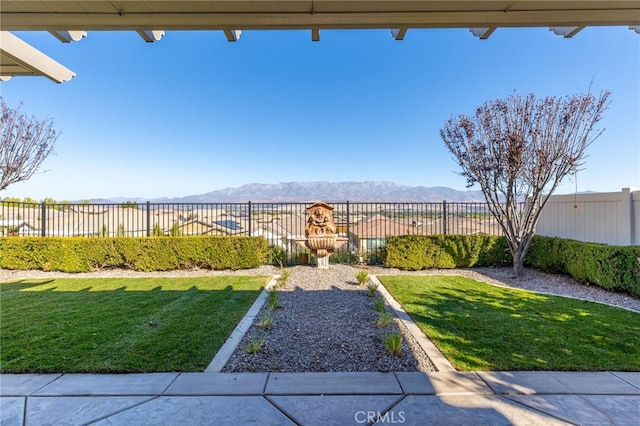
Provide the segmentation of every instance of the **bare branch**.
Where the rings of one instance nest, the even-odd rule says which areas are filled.
[[[0,97],[1,106],[0,129],[2,137],[0,144],[0,190],[5,190],[9,185],[30,179],[46,158],[53,153],[54,146],[60,134],[53,129],[53,119],[49,118],[39,121],[33,116],[29,118],[20,111],[20,107],[13,109],[7,106],[4,100]]]

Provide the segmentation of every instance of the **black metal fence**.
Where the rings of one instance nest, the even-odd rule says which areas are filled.
[[[308,203],[164,203],[78,204],[38,204],[7,201],[0,201],[0,235],[55,237],[138,237],[204,235],[240,235],[263,236],[272,246],[281,248],[287,263],[295,263],[299,254],[306,251],[295,242],[295,238],[304,238]],[[461,203],[444,201],[424,203],[350,202],[333,203],[333,217],[339,234],[349,238],[349,242],[334,254],[334,259],[343,256],[364,262],[373,261],[388,236],[447,234],[482,234],[501,235],[502,231],[491,215],[485,203]]]

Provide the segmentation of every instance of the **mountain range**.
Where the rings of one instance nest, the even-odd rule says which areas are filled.
[[[207,193],[174,198],[159,198],[148,201],[156,203],[206,203],[229,202],[310,202],[320,200],[328,202],[438,202],[442,201],[461,202],[483,202],[484,198],[481,191],[460,191],[446,187],[407,186],[389,182],[366,181],[362,182],[341,182],[335,183],[323,181],[319,182],[292,182],[273,184],[262,184],[256,183],[248,184],[238,187],[212,191]],[[126,198],[113,198],[112,202],[134,201],[143,202],[148,200]],[[93,201],[98,202],[104,202],[107,200]]]

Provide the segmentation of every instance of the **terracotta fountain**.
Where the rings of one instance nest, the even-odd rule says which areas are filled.
[[[295,240],[297,244],[310,250],[317,260],[317,267],[323,269],[329,268],[329,256],[338,248],[349,240],[345,237],[339,237],[337,234],[332,212],[334,207],[324,202],[318,201],[307,207],[308,218],[305,228],[305,238],[299,238]]]

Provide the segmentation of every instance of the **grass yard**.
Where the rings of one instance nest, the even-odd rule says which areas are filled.
[[[102,373],[192,371],[203,371],[234,328],[255,300],[267,281],[267,277],[216,276],[212,277],[182,278],[50,279],[9,281],[0,283],[0,372],[5,373],[49,372]]]
[[[432,341],[458,370],[626,371],[640,371],[640,314],[600,304],[561,297],[543,295],[521,290],[498,287],[459,276],[378,276],[380,280]]]

